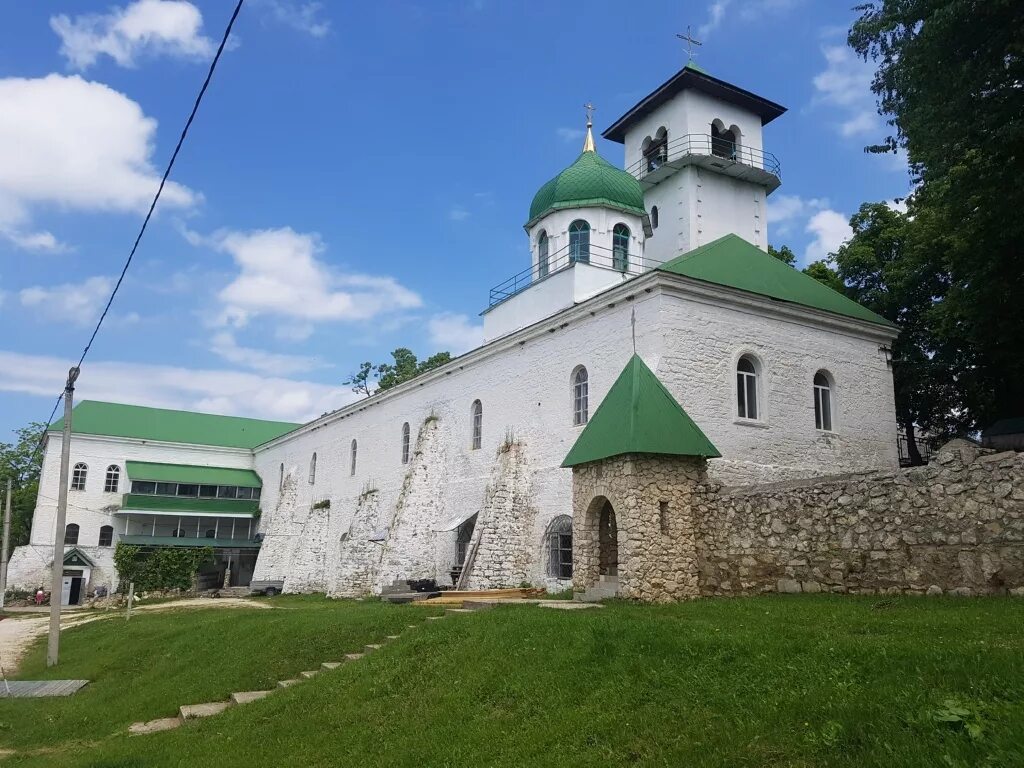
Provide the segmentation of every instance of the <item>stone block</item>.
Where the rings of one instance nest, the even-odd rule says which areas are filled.
[[[208,703],[189,705],[182,705],[179,710],[179,715],[182,720],[188,720],[208,717],[216,715],[226,710],[229,706],[229,702],[212,702]]]
[[[232,693],[230,698],[233,705],[243,705],[263,698],[270,694],[271,690],[261,690],[259,691],[249,691]]]
[[[777,581],[777,591],[781,593],[801,593],[801,587],[800,582],[793,579],[784,578]]]

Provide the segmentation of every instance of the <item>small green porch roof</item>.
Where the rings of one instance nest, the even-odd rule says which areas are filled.
[[[218,539],[208,538],[166,537],[159,537],[140,535],[120,536],[120,542],[131,545],[162,547],[204,547],[240,549],[260,549],[261,543],[247,540]]]
[[[219,467],[157,463],[152,462],[126,461],[127,475],[132,480],[143,480],[163,482],[172,482],[188,484],[251,487],[262,487],[262,481],[254,470]]]
[[[251,500],[160,496],[136,494],[124,494],[119,512],[124,513],[135,512],[160,515],[160,514],[192,516],[254,517],[259,510],[259,500]]]
[[[561,467],[570,467],[618,455],[633,453],[677,455],[716,458],[722,455],[638,355],[634,354],[608,392],[562,463]]]
[[[65,553],[62,561],[64,566],[81,567],[95,567],[91,558],[90,558],[76,546],[73,546]]]
[[[896,329],[890,321],[796,269],[777,259],[735,234],[729,234],[686,253],[658,267],[662,271],[728,287]]]

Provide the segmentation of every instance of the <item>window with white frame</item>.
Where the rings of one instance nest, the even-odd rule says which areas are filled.
[[[314,452],[312,455],[310,462],[309,475],[308,481],[311,485],[315,483],[316,474],[317,454]]]
[[[408,422],[404,422],[402,429],[402,447],[401,452],[402,460],[402,464],[408,464],[410,456],[410,426]]]
[[[109,525],[103,525],[99,531],[98,546],[103,547],[108,547],[112,546],[113,538],[113,527]]]
[[[358,449],[357,440],[353,439],[351,442],[350,453],[350,475],[353,476],[356,474],[357,464],[357,453]]]
[[[471,447],[473,450],[480,449],[482,444],[482,419],[483,417],[482,404],[480,400],[475,400],[472,405],[471,410]]]
[[[107,467],[106,471],[104,487],[104,492],[111,493],[117,493],[119,488],[120,468],[118,465],[111,465]]]
[[[816,429],[826,431],[832,431],[833,415],[832,393],[829,378],[823,371],[819,371],[814,375],[813,384]]]
[[[65,545],[77,545],[78,543],[80,529],[78,524],[71,523],[66,525],[65,531],[64,542]]]
[[[573,569],[572,546],[572,518],[567,515],[560,515],[554,519],[548,527],[545,536],[548,560],[547,575],[559,579],[571,579]]]
[[[622,223],[618,223],[613,229],[613,268],[618,271],[626,273],[629,269],[629,249],[631,234],[629,227]]]
[[[86,463],[76,463],[73,468],[70,489],[76,491],[85,491],[88,469]]]
[[[542,230],[538,237],[538,256],[537,277],[542,278],[548,275],[549,271],[549,239],[546,231]]]
[[[590,263],[590,237],[591,229],[589,223],[584,220],[575,220],[570,225],[568,230],[569,238],[570,263]]]
[[[583,366],[578,366],[574,371],[572,378],[573,412],[573,424],[577,426],[586,424],[588,420],[589,410],[588,406],[589,396],[589,379],[587,369]]]
[[[737,415],[741,418],[755,420],[759,419],[758,384],[758,372],[754,361],[748,356],[742,356],[737,364]]]

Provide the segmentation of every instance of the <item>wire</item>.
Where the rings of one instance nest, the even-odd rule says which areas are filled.
[[[75,367],[80,368],[91,348],[120,288],[140,244],[178,156],[204,96],[212,79],[215,70],[227,43],[234,24],[245,0],[238,1],[228,22],[219,45],[210,65],[204,81],[192,107],[158,187],[116,283],[96,325],[91,334]],[[58,397],[36,448],[36,453],[42,448],[46,433],[51,425],[64,393]]]

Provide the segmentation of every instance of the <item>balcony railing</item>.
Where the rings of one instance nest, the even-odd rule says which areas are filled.
[[[641,181],[662,167],[691,156],[717,157],[730,162],[765,171],[781,179],[781,167],[777,158],[771,153],[737,144],[733,142],[706,134],[687,134],[669,142],[658,150],[649,154],[625,170]]]
[[[550,254],[545,262],[541,262],[510,277],[490,290],[489,306],[493,307],[541,281],[578,263],[615,271],[625,275],[636,275],[662,262],[641,258],[635,254],[594,244],[572,243]]]

